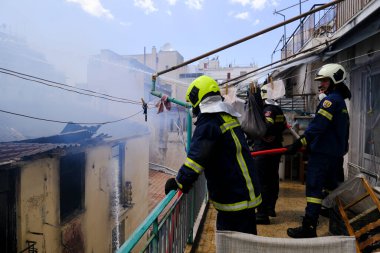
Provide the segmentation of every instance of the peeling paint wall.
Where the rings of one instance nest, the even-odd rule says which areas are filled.
[[[125,181],[132,181],[132,188],[133,208],[128,212],[125,227],[126,240],[144,220],[148,215],[149,208],[148,194],[149,172],[149,135],[142,138],[136,138],[128,140],[126,144],[125,174]]]
[[[112,221],[110,215],[110,193],[112,189],[111,179],[112,181],[111,168],[111,150],[109,146],[101,146],[87,151],[86,163],[85,200],[85,212],[83,215],[83,228],[85,236],[86,252],[109,252],[109,244],[111,240]]]
[[[59,204],[59,195],[58,188],[59,184],[58,177],[58,159],[52,158],[46,158],[30,162],[21,168],[20,173],[20,184],[19,188],[20,194],[18,206],[19,213],[18,216],[19,231],[18,240],[18,249],[23,249],[27,247],[26,240],[37,241],[36,248],[41,252],[61,252],[60,243]]]
[[[27,162],[20,168],[19,193],[17,206],[18,220],[18,250],[21,251],[27,247],[27,240],[37,242],[36,247],[39,253],[48,252],[102,253],[107,252],[112,252],[112,231],[115,227],[115,218],[111,209],[114,186],[114,181],[113,167],[116,163],[112,159],[112,147],[108,144],[92,147],[86,150],[84,209],[69,220],[61,224],[60,220],[59,169],[59,158],[45,158]],[[124,242],[137,226],[141,224],[148,214],[148,193],[149,151],[149,136],[130,138],[122,150],[126,151],[124,160],[123,186],[127,180],[132,182],[132,196],[134,205],[130,207],[119,207],[119,222],[125,224],[120,232],[121,236],[120,245]]]

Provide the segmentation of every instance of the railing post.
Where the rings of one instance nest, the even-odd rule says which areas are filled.
[[[153,244],[153,251],[151,252],[155,253],[158,253],[158,245],[159,241],[158,230],[158,217],[153,223],[153,234],[154,236],[152,244]]]
[[[190,204],[190,226],[191,226],[189,235],[188,236],[187,243],[193,243],[193,235],[194,223],[194,219],[195,213],[194,215],[195,209],[194,211],[195,193],[195,189],[193,189]],[[187,122],[187,152],[189,152],[190,148],[192,132],[192,118],[190,109],[188,107]]]
[[[190,232],[188,236],[187,243],[192,244],[194,239],[193,237],[194,223],[195,212],[194,208],[195,198],[195,188],[192,192],[192,195],[190,201],[190,226],[191,224]]]

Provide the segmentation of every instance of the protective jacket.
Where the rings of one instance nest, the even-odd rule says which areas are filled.
[[[226,112],[219,112],[215,113],[200,113],[197,118],[196,126],[188,154],[185,162],[180,169],[177,175],[176,180],[180,188],[185,191],[189,189],[200,174],[204,171],[207,182],[210,200],[213,202],[215,208],[220,211],[238,211],[258,206],[261,202],[261,198],[257,176],[254,170],[253,159],[251,156],[244,134],[237,119]]]
[[[309,125],[304,134],[305,135],[308,147],[312,153],[320,153],[335,156],[342,156],[346,154],[348,149],[349,123],[349,117],[346,105],[342,95],[338,90],[334,90],[321,101],[317,107],[315,118],[313,120]]]
[[[265,119],[267,130],[265,136],[262,138],[254,141],[254,150],[262,150],[275,148],[282,147],[282,143],[283,139],[282,134],[286,127],[286,119],[280,107],[276,105],[272,104],[264,104],[263,112]]]

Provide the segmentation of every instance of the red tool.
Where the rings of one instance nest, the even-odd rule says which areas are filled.
[[[287,148],[276,148],[274,149],[264,150],[251,152],[251,155],[254,157],[262,155],[268,155],[281,154],[286,152],[287,150]]]

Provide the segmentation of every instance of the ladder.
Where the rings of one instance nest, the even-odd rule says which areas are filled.
[[[361,178],[361,183],[360,188],[356,189],[356,193],[351,195],[350,199],[343,199],[339,194],[335,199],[338,205],[339,211],[350,236],[354,236],[356,240],[356,249],[358,253],[371,252],[375,248],[380,248],[380,203],[378,198],[365,178]]]

